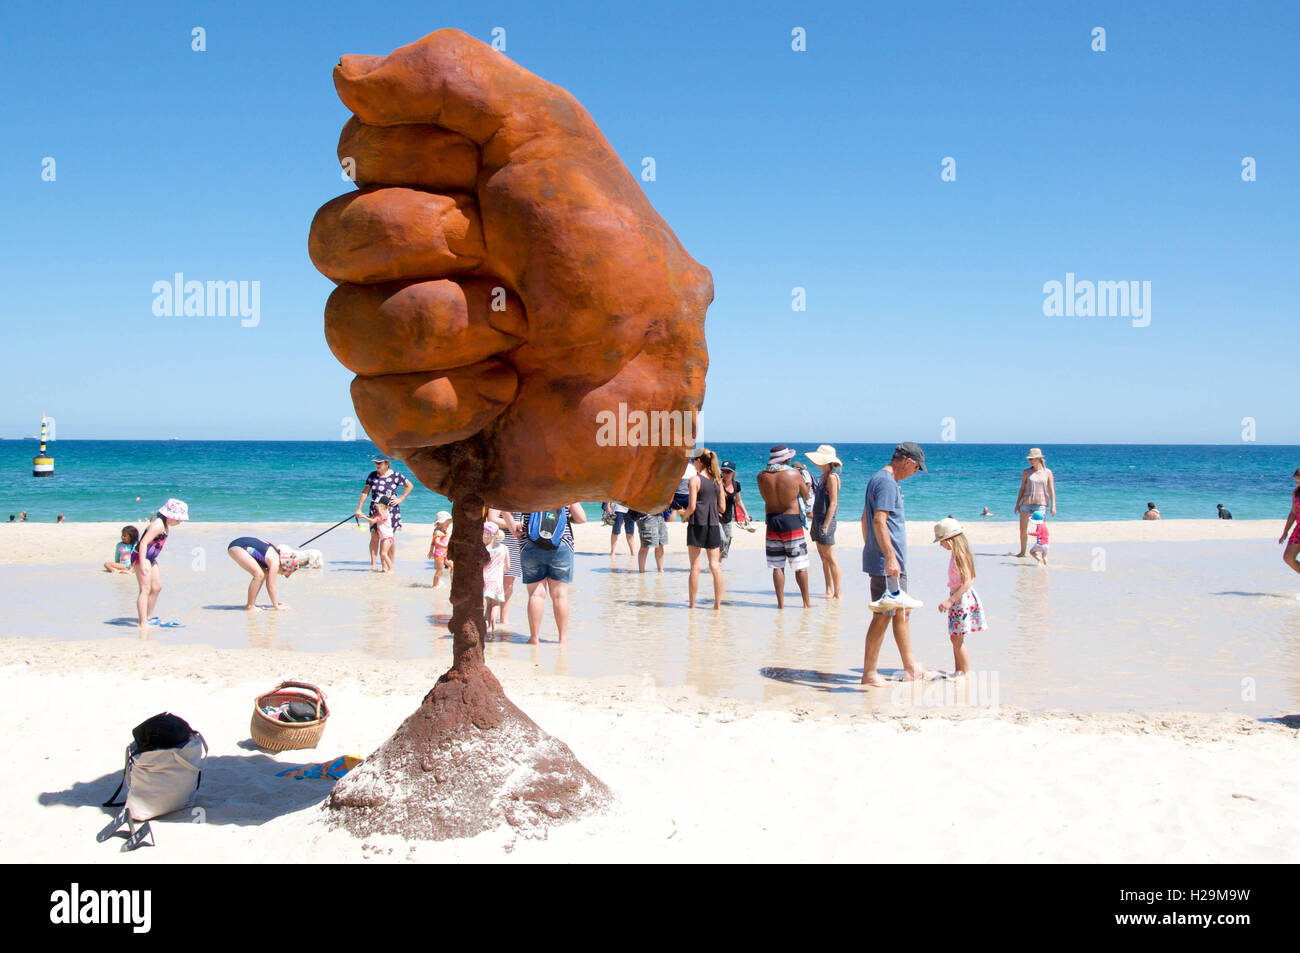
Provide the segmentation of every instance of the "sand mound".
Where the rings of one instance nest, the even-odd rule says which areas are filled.
[[[607,787],[579,762],[567,745],[546,733],[506,697],[498,681],[486,667],[474,664],[464,672],[453,669],[442,676],[417,709],[365,763],[337,784],[325,806],[331,824],[361,837],[392,833],[408,839],[434,840],[467,837],[507,824],[525,836],[544,837],[548,827],[606,809],[613,796]]]

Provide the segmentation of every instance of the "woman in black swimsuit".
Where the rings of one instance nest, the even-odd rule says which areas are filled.
[[[687,523],[687,543],[690,571],[688,581],[689,608],[694,608],[700,579],[699,557],[702,551],[707,554],[708,566],[713,579],[714,591],[713,610],[720,610],[724,585],[720,562],[722,542],[719,503],[723,496],[721,473],[716,455],[711,450],[703,449],[692,459],[696,472],[689,482],[688,504],[682,514]]]
[[[288,578],[299,567],[296,557],[281,554],[279,548],[264,540],[253,537],[241,537],[231,541],[228,547],[228,553],[235,562],[253,577],[249,585],[245,611],[259,611],[256,600],[264,582],[273,608],[277,610],[289,609],[288,605],[277,601],[276,582],[279,575]]]

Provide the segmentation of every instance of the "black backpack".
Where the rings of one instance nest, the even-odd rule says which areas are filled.
[[[132,731],[137,753],[181,747],[188,742],[193,732],[191,726],[182,718],[168,712],[164,712],[153,716],[135,727]]]

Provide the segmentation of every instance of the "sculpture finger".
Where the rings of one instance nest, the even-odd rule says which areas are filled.
[[[422,124],[386,126],[367,125],[354,116],[344,125],[337,148],[338,157],[345,171],[360,188],[372,185],[407,186],[442,192],[474,192],[479,166],[478,146],[465,137],[434,125]]]
[[[464,135],[482,147],[492,141],[495,150],[509,150],[533,138],[539,132],[562,124],[600,135],[587,113],[568,92],[532,74],[497,51],[459,31],[444,28],[385,56],[344,55],[333,73],[339,98],[363,122],[375,125],[431,123]]]
[[[474,364],[517,347],[528,329],[522,305],[499,281],[485,277],[460,278],[370,285],[344,284],[335,289],[325,306],[325,332],[327,343],[338,360],[356,374],[372,376],[458,368]]]
[[[309,235],[309,254],[315,267],[334,281],[367,284],[406,279],[436,277],[469,271],[482,266],[485,255],[482,227],[475,199],[466,195],[446,195],[403,188],[379,188],[345,194],[324,205],[314,217]]]
[[[400,457],[412,449],[446,444],[465,439],[477,433],[507,406],[517,392],[518,380],[513,369],[504,361],[489,360],[476,365],[447,372],[429,372],[372,377],[358,376],[352,381],[351,394],[359,419],[370,438],[387,453]]]

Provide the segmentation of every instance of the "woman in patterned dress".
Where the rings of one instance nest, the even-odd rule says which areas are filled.
[[[415,485],[404,475],[392,469],[390,460],[385,457],[374,457],[375,470],[368,475],[355,512],[356,517],[369,518],[377,515],[377,499],[388,496],[392,501],[389,507],[392,529],[395,535],[401,526],[400,504],[410,493]],[[376,526],[372,523],[370,538],[370,551],[372,566],[379,552],[380,537]],[[362,506],[368,493],[371,498],[368,513],[362,513]],[[396,549],[394,545],[392,555],[395,560]],[[398,488],[402,489],[399,497]]]

